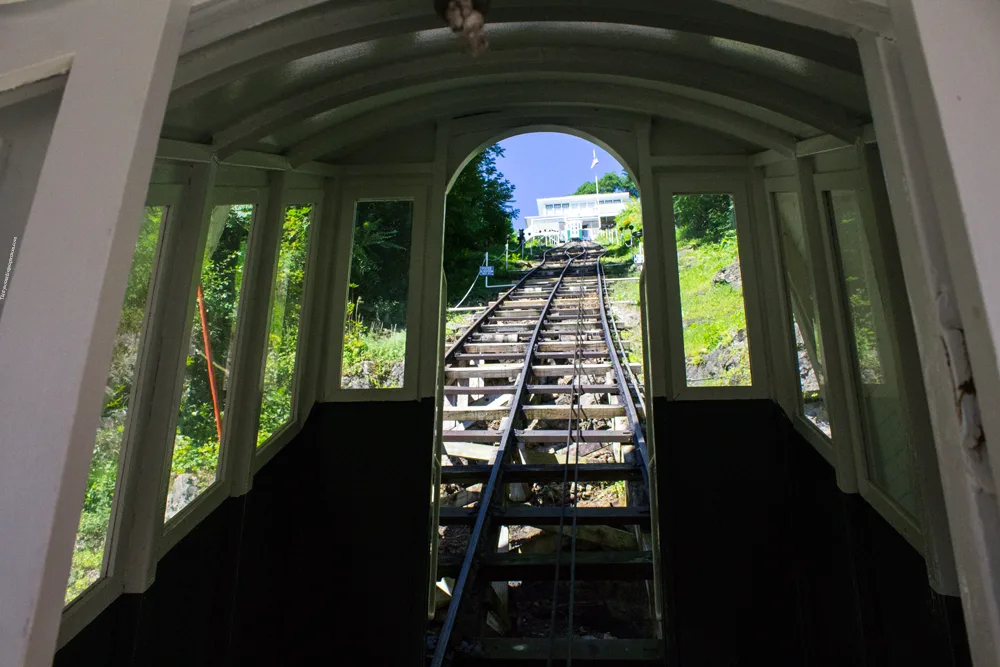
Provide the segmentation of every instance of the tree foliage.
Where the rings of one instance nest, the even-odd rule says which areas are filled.
[[[449,284],[450,297],[456,294],[456,300],[464,294],[477,272],[485,252],[503,252],[505,243],[517,244],[512,222],[519,216],[519,211],[512,206],[514,187],[499,170],[496,160],[504,155],[503,147],[494,144],[472,159],[461,172],[447,198],[445,238],[444,268]]]
[[[730,232],[735,230],[735,211],[732,197],[727,194],[695,194],[691,195],[678,195],[674,197],[674,213],[675,223],[680,239],[697,243],[718,243]]]
[[[628,205],[616,216],[615,223],[616,229],[623,234],[630,236],[637,234],[641,235],[643,230],[643,222],[641,204],[638,199],[631,199]]]
[[[600,177],[598,181],[601,193],[624,192],[628,192],[632,198],[639,198],[639,193],[638,189],[628,172],[623,170],[620,174],[615,172],[609,172]],[[596,187],[594,181],[587,181],[579,186],[573,195],[596,194]]]
[[[450,264],[461,251],[474,251],[485,252],[491,244],[502,243],[513,233],[513,221],[520,213],[512,205],[514,187],[497,168],[496,160],[504,155],[504,149],[498,145],[493,145],[474,157],[459,175],[447,198],[445,240],[445,270],[447,275]]]

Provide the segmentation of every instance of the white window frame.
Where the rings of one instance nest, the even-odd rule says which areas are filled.
[[[858,489],[861,496],[913,546],[920,552],[924,553],[924,535],[919,521],[923,503],[920,473],[914,451],[910,451],[918,509],[915,515],[904,509],[885,492],[871,477],[869,470],[871,443],[870,436],[861,405],[862,399],[861,384],[853,339],[853,330],[847,304],[835,230],[826,202],[827,193],[839,190],[853,191],[858,201],[864,238],[873,262],[881,261],[883,250],[875,228],[876,223],[875,210],[868,191],[863,182],[860,170],[814,174],[814,193],[820,213],[820,217],[831,253],[829,268],[830,275],[836,277],[836,306],[842,323],[843,351],[839,364],[848,382],[851,400],[847,402],[851,420],[858,426],[850,432]],[[901,394],[907,419],[911,422],[914,406],[909,392],[904,389]],[[899,338],[894,331],[896,324],[891,313],[886,319],[891,330],[888,334],[895,345]],[[907,363],[904,349],[898,349],[902,364]],[[880,291],[892,289],[889,284],[879,284]],[[886,295],[891,299],[898,295]]]
[[[288,421],[258,447],[253,443],[254,449],[250,475],[255,475],[257,471],[300,432],[308,415],[302,406],[311,407],[312,401],[305,361],[309,345],[312,320],[314,283],[319,249],[322,242],[322,221],[325,217],[325,189],[290,189],[285,192],[281,206],[282,216],[287,207],[309,203],[313,208],[308,243],[296,354],[292,385],[291,415]],[[258,420],[262,398],[260,382],[257,383],[256,416]],[[280,253],[280,239],[279,235],[272,271],[272,291],[274,280],[273,273],[276,268]],[[261,363],[261,374],[266,368],[267,343],[266,339],[261,354],[264,359]],[[267,312],[268,324],[271,316],[271,306],[269,297]]]
[[[783,380],[782,384],[789,384],[795,395],[794,412],[789,415],[795,429],[833,466],[837,467],[836,444],[833,437],[828,436],[805,417],[798,374],[797,351],[792,333],[792,309],[789,302],[790,296],[782,244],[781,227],[774,201],[774,194],[796,194],[804,234],[808,238],[810,231],[807,227],[804,199],[795,177],[765,178],[766,204],[776,242],[776,265],[780,267],[778,278],[781,288],[780,308],[782,327],[781,332],[772,331],[772,335],[780,338],[784,355],[790,359],[796,374]],[[839,433],[834,417],[835,413],[828,403],[827,410],[833,434]],[[830,388],[827,380],[825,401],[829,401]],[[827,377],[830,373],[830,362],[827,358]],[[817,289],[817,307],[820,299]],[[821,320],[821,333],[825,323]],[[811,250],[807,241],[807,253]],[[828,356],[824,347],[824,357]],[[805,195],[812,196],[812,192]]]
[[[162,260],[168,231],[173,219],[181,215],[184,187],[180,185],[153,184],[149,187],[145,207],[167,207],[167,212],[160,227],[147,300],[144,312],[132,389],[120,449],[115,489],[100,578],[64,607],[59,632],[58,646],[62,647],[93,620],[124,592],[126,555],[129,544],[124,508],[133,504],[136,453],[141,444],[141,429],[138,424],[152,395],[149,389],[155,374],[147,343],[151,334],[151,316],[161,299],[170,298],[166,293]]]
[[[664,253],[667,294],[666,312],[667,316],[672,394],[673,400],[722,400],[768,398],[770,393],[767,371],[768,365],[759,282],[757,278],[757,244],[751,231],[751,218],[753,211],[748,195],[747,177],[722,174],[679,174],[666,172],[657,174],[657,184],[660,195],[660,219],[663,230]],[[738,249],[743,287],[742,291],[747,323],[747,335],[751,369],[752,386],[713,386],[687,387],[682,317],[673,204],[674,194],[730,194],[734,201]]]
[[[336,249],[329,304],[327,341],[326,372],[323,401],[331,402],[401,401],[417,400],[419,396],[419,366],[417,362],[420,352],[424,273],[426,261],[425,252],[431,189],[431,179],[425,176],[345,177],[339,193],[339,212],[335,222]],[[341,372],[346,308],[349,289],[351,254],[357,201],[391,201],[409,200],[413,202],[413,216],[411,224],[411,237],[404,378],[403,387],[384,389],[341,389]]]
[[[162,529],[156,542],[154,554],[156,562],[207,517],[230,496],[234,477],[225,465],[234,441],[228,434],[232,430],[234,401],[237,393],[235,384],[227,393],[224,413],[229,417],[224,423],[215,481],[195,499],[169,520],[162,523]],[[234,362],[240,354],[240,334],[241,320],[246,317],[250,295],[246,287],[249,283],[247,273],[251,257],[259,250],[252,245],[257,225],[265,219],[268,191],[266,187],[228,187],[216,187],[211,194],[212,203],[210,211],[219,205],[255,205],[247,247],[247,259],[244,265],[244,276],[239,300],[234,343]],[[156,517],[163,517],[166,505],[173,452],[173,441],[176,430],[183,374],[183,366],[176,379],[172,414],[167,432],[163,434],[168,443],[164,453],[164,470],[161,476]],[[193,299],[191,297],[182,341],[189,341],[193,319]],[[202,266],[196,257],[196,273],[193,279],[192,290],[196,289]],[[201,235],[207,235],[209,215],[203,221]],[[204,253],[204,238],[198,249]]]

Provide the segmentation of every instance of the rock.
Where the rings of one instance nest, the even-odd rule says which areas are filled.
[[[194,475],[187,473],[182,473],[176,477],[173,483],[167,499],[166,514],[167,518],[172,517],[194,500],[198,494],[197,479]]]
[[[741,289],[742,284],[741,271],[739,262],[737,261],[721,270],[713,277],[713,284],[727,284],[731,286],[735,289]]]

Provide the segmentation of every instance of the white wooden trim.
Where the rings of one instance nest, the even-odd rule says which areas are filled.
[[[157,159],[184,162],[193,164],[215,162],[223,165],[273,171],[292,171],[326,177],[338,175],[340,169],[334,165],[316,162],[307,162],[293,170],[287,159],[282,155],[246,150],[236,151],[220,159],[215,152],[215,146],[165,138],[160,138],[157,150]]]
[[[136,438],[146,406],[141,402],[148,401],[150,395],[147,389],[151,385],[150,351],[151,322],[157,299],[163,298],[162,290],[158,289],[158,278],[165,254],[167,231],[173,217],[181,215],[183,188],[179,186],[151,186],[147,196],[146,207],[166,207],[167,211],[161,223],[138,347],[136,364],[124,433],[122,434],[114,499],[108,530],[101,578],[83,592],[64,609],[57,646],[62,647],[107,607],[124,589],[124,569],[128,555],[130,522],[126,519],[136,488],[133,477],[137,474],[136,463],[142,443]]]
[[[448,148],[451,130],[447,122],[441,122],[436,127],[434,171],[429,188],[428,213],[425,226],[425,251],[426,263],[421,277],[423,281],[422,300],[418,305],[420,311],[421,343],[417,359],[421,362],[418,368],[418,398],[435,397],[439,394],[438,387],[443,367],[442,348],[444,337],[441,321],[445,314],[441,308],[447,306],[447,293],[442,291],[445,280],[443,274],[446,202],[449,175],[447,171],[448,161]]]
[[[839,263],[833,252],[831,231],[821,210],[822,196],[814,180],[811,161],[800,158],[797,162],[797,185],[805,238],[813,272],[812,276],[821,328],[821,340],[825,362],[827,390],[824,398],[833,434],[838,488],[845,493],[854,493],[858,491],[854,449],[861,436],[861,427],[857,401],[857,389],[854,384],[854,374],[850,367],[849,327],[842,309]]]
[[[674,240],[672,206],[667,210],[660,207],[660,185],[653,169],[650,153],[651,122],[647,120],[637,126],[635,131],[638,157],[637,184],[641,190],[644,237],[642,246],[647,259],[642,270],[645,277],[645,298],[643,304],[644,341],[648,354],[644,354],[647,409],[651,409],[654,397],[673,397],[671,365],[675,362],[671,354],[672,342],[670,335],[669,318],[674,306],[673,299],[676,276],[676,252],[670,253]]]
[[[662,216],[666,219],[669,207],[670,231],[674,231],[673,210],[673,198],[675,194],[707,194],[724,193],[732,196],[736,215],[738,248],[743,286],[742,291],[747,323],[747,337],[753,385],[736,387],[712,386],[687,386],[678,266],[675,234],[669,234],[668,244],[673,247],[673,280],[667,278],[675,292],[674,302],[669,314],[672,347],[674,400],[715,400],[761,398],[769,396],[766,343],[767,338],[761,310],[761,289],[756,276],[757,252],[751,229],[752,204],[748,196],[746,179],[724,174],[684,173],[668,172],[659,175]]]
[[[801,411],[801,388],[798,374],[797,353],[787,292],[781,237],[773,200],[774,191],[763,176],[763,169],[755,169],[751,182],[756,217],[754,227],[758,241],[758,253],[761,271],[764,278],[761,283],[761,301],[764,305],[766,333],[770,344],[769,378],[772,396],[792,421]],[[789,188],[794,192],[794,181]]]
[[[249,491],[252,481],[250,468],[255,449],[261,399],[261,380],[266,353],[271,301],[274,285],[274,278],[285,215],[285,202],[287,186],[287,172],[276,172],[269,176],[270,183],[266,206],[260,215],[256,215],[248,239],[243,281],[239,302],[235,336],[232,342],[235,346],[222,443],[220,449],[219,466],[228,482],[230,496],[240,496]]]
[[[794,394],[781,403],[796,430],[837,470],[837,447],[830,437],[821,431],[805,417],[798,368],[796,342],[794,337],[793,318],[789,302],[790,292],[781,241],[781,234],[773,197],[776,192],[796,194],[801,214],[808,204],[803,204],[798,178],[792,177],[764,179],[769,215],[768,221],[776,254],[774,263],[778,271],[778,289],[780,293],[780,321],[784,323],[779,333],[772,330],[773,342],[782,358],[787,360],[789,367],[786,373],[787,380],[781,380],[778,391],[781,395]],[[825,394],[830,394],[828,381]],[[806,224],[804,214],[802,220],[804,229]],[[803,229],[807,239],[809,231]],[[825,327],[821,320],[821,332]]]
[[[971,527],[985,518],[969,512],[969,468],[954,455],[964,452],[955,407],[955,393],[940,328],[937,295],[951,291],[949,271],[943,258],[943,243],[929,241],[930,234],[939,234],[929,172],[916,131],[912,100],[902,69],[899,51],[895,44],[882,39],[870,38],[858,40],[865,68],[892,214],[892,220],[913,321],[919,362],[932,430],[931,450],[920,440],[917,444],[918,472],[924,497],[925,553],[932,587],[945,594],[960,595],[959,571],[967,582],[979,579],[978,562],[964,549],[955,549],[954,538],[967,545],[974,535],[984,535],[997,528]],[[986,595],[987,586],[969,584],[963,597]]]
[[[795,430],[807,440],[831,465],[836,471],[837,465],[837,458],[836,447],[830,438],[799,412],[790,417]]]
[[[338,260],[335,264],[330,316],[331,328],[328,332],[327,383],[324,393],[324,400],[331,402],[393,401],[415,400],[419,395],[419,363],[413,363],[419,356],[421,333],[421,309],[425,259],[424,254],[430,184],[426,178],[400,177],[373,178],[363,177],[345,180],[341,192],[341,202],[339,220]],[[411,229],[406,342],[404,380],[402,388],[382,389],[341,389],[344,322],[350,272],[350,260],[357,202],[366,200],[412,200],[413,206]]]
[[[164,517],[169,490],[169,481],[179,407],[180,393],[185,372],[184,367],[193,319],[195,297],[200,279],[210,216],[216,206],[253,204],[254,210],[247,242],[248,261],[243,264],[243,279],[239,296],[233,341],[235,347],[230,372],[234,374],[240,362],[239,342],[246,324],[244,316],[249,300],[256,297],[249,294],[250,273],[254,263],[252,242],[259,233],[255,230],[266,221],[267,190],[238,187],[234,188],[216,188],[211,195],[211,205],[203,221],[190,289],[182,339],[184,345],[179,355],[180,364],[173,393],[169,402],[173,409],[170,415],[166,435],[169,440],[161,479],[157,516]],[[160,536],[156,541],[154,553],[157,560],[192,530],[229,496],[233,483],[233,471],[229,451],[235,444],[230,432],[240,430],[240,424],[230,418],[240,397],[239,388],[234,381],[233,390],[228,391],[223,409],[222,437],[214,481],[189,504],[163,523]]]
[[[73,52],[72,67],[50,139],[0,323],[0,349],[4,381],[0,386],[0,423],[4,423],[0,454],[0,534],[5,536],[0,558],[0,664],[34,667],[52,664],[70,565],[94,442],[94,435],[131,259],[137,238],[149,175],[188,11],[187,2],[134,3],[109,1],[48,8],[47,21],[23,40],[33,42],[26,51],[0,49],[0,86],[11,70],[39,69]],[[45,34],[53,22],[77,35]]]
[[[183,206],[167,221],[160,264],[156,267],[157,277],[149,318],[152,329],[160,333],[147,344],[143,354],[149,355],[149,381],[142,384],[144,395],[148,395],[148,410],[143,411],[143,420],[137,427],[137,441],[143,445],[136,453],[134,473],[125,478],[131,483],[125,493],[129,499],[129,543],[125,568],[125,592],[142,592],[152,584],[156,565],[155,542],[162,529],[163,505],[161,501],[174,440],[170,427],[176,414],[175,398],[179,389],[187,347],[186,333],[192,312],[191,302],[205,242],[206,222],[213,206],[211,197],[216,169],[215,164],[193,167],[183,198]]]
[[[823,134],[812,138],[801,140],[796,144],[794,157],[802,158],[843,149],[851,148],[853,144],[847,142],[840,138],[827,134]],[[750,156],[750,166],[755,167],[763,167],[768,165],[786,161],[790,158],[774,150],[767,150]],[[875,132],[872,124],[866,124],[861,129],[861,139],[865,144],[876,143]]]

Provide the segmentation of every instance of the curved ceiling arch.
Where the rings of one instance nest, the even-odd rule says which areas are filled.
[[[534,107],[561,108],[563,113],[572,113],[573,108],[600,110],[665,118],[699,126],[738,139],[743,143],[763,149],[770,148],[789,156],[794,154],[795,137],[742,116],[656,91],[622,85],[595,87],[587,81],[534,82],[528,84],[512,81],[484,86],[481,80],[470,78],[467,87],[409,97],[406,104],[387,103],[341,119],[321,132],[302,137],[287,150],[287,157],[293,166],[338,153],[349,147],[399,128],[422,121],[451,119],[463,114],[496,112],[516,107],[530,110]]]
[[[637,172],[631,160],[625,157],[625,151],[620,150],[615,141],[608,141],[601,136],[602,132],[589,127],[584,123],[567,122],[563,123],[548,123],[526,121],[502,130],[480,130],[473,139],[472,148],[468,146],[469,142],[458,142],[461,155],[454,164],[450,159],[447,166],[448,176],[446,192],[450,191],[461,172],[475,156],[487,147],[514,136],[543,132],[552,132],[566,134],[586,140],[604,149],[622,165],[638,186]]]
[[[247,25],[237,14],[238,1],[233,3],[229,14],[216,8],[214,21],[229,15],[233,26],[215,34],[215,41],[203,38],[211,31],[199,23],[199,12],[192,17],[192,34],[203,33],[202,39],[188,41],[189,51],[181,58],[175,78],[175,92],[183,97],[200,94],[262,68],[279,65],[320,52],[402,34],[407,34],[442,27],[428,0],[365,0],[357,2],[317,3],[307,0],[282,0],[263,24]],[[612,6],[602,0],[495,0],[488,19],[491,25],[512,22],[530,22],[543,15],[549,21],[597,22],[673,30],[735,40],[788,53],[854,73],[860,72],[859,58],[851,41],[812,29],[787,24],[740,9],[701,0],[679,0],[656,7],[646,0],[620,0]]]
[[[590,48],[525,47],[513,49],[497,49],[475,62],[460,53],[449,53],[420,58],[412,58],[328,80],[280,98],[243,116],[214,132],[213,143],[223,150],[261,138],[281,127],[356,101],[362,96],[380,94],[408,85],[428,84],[464,74],[482,76],[507,72],[550,72],[556,81],[567,75],[608,76],[627,70],[629,78],[669,84],[693,90],[702,90],[757,106],[843,138],[851,137],[863,122],[856,111],[836,105],[830,100],[746,71],[673,55],[613,48]]]

